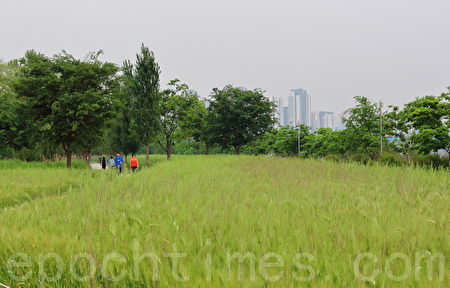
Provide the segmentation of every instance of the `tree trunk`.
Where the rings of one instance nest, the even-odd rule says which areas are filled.
[[[197,146],[196,149],[196,154],[199,155],[199,146]]]
[[[209,153],[209,145],[207,144],[205,144],[205,154],[208,155]]]
[[[239,155],[240,151],[240,146],[235,146],[235,154],[238,155]]]
[[[166,148],[167,160],[170,160],[171,156],[171,144],[170,139],[166,139]]]
[[[412,165],[411,164],[411,154],[409,151],[407,154],[407,158],[408,166]]]
[[[71,169],[72,156],[72,152],[69,148],[66,153],[67,160],[66,164],[67,168]]]
[[[150,144],[146,143],[146,160],[147,168],[151,167],[150,166],[149,159],[149,145]]]
[[[127,155],[129,154],[125,154],[125,163],[124,167],[127,167],[127,162],[128,164],[127,159]]]
[[[90,168],[90,166],[92,158],[92,154],[90,150],[87,154],[88,155],[87,158],[87,162]]]

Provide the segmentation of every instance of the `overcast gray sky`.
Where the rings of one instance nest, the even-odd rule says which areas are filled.
[[[7,60],[22,57],[27,49],[32,49],[51,55],[64,49],[78,57],[82,57],[89,51],[104,49],[103,60],[121,64],[124,59],[134,59],[142,41],[153,50],[161,67],[163,84],[174,78],[179,78],[203,96],[207,96],[213,87],[222,87],[226,84],[265,89],[269,96],[286,96],[291,88],[305,88],[312,96],[312,110],[341,111],[353,105],[353,96],[362,95],[377,99],[381,98],[388,104],[402,104],[418,96],[441,94],[450,84],[450,0],[207,0],[0,0],[0,58]]]

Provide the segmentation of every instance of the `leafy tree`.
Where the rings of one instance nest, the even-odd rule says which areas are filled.
[[[113,106],[115,102],[111,89],[115,85],[117,68],[114,64],[100,62],[98,58],[102,52],[91,54],[90,59],[83,61],[76,59],[65,51],[51,58],[29,50],[21,60],[20,75],[14,86],[18,94],[26,97],[31,117],[38,123],[40,132],[54,143],[58,143],[62,146],[67,157],[67,167],[71,169],[71,162],[73,149],[72,145],[77,141],[81,141],[80,137],[87,137],[103,128],[107,120],[111,118]]]
[[[448,93],[443,93],[440,97],[430,96],[421,97],[405,105],[404,111],[406,119],[411,122],[413,127],[419,132],[412,138],[419,144],[418,151],[425,154],[442,149],[450,153],[450,88]],[[449,156],[449,169],[450,167],[450,154]]]
[[[122,77],[121,86],[119,91],[120,99],[120,109],[113,120],[110,128],[107,132],[108,141],[110,141],[109,146],[114,152],[121,151],[125,157],[125,164],[127,161],[127,156],[130,154],[136,154],[141,146],[140,136],[139,135],[135,117],[135,110],[136,104],[134,100],[126,90],[127,86],[125,82],[126,78]]]
[[[278,130],[274,128],[259,137],[255,140],[245,145],[241,148],[241,153],[255,155],[259,155],[263,154],[268,155],[274,154],[274,149],[273,145],[274,145],[277,138]],[[286,155],[288,154],[283,154]]]
[[[204,103],[200,100],[196,94],[191,94],[196,98],[193,97],[189,112],[186,116],[181,126],[181,130],[179,136],[183,139],[189,139],[191,145],[195,150],[198,156],[200,149],[204,143],[205,149],[205,153],[208,154],[209,143],[208,142],[206,130],[207,124],[207,110]]]
[[[215,88],[212,92],[212,101],[209,108],[208,119],[208,131],[209,135],[214,142],[225,148],[232,146],[235,150],[237,156],[240,151],[240,147],[254,140],[271,129],[276,122],[274,118],[275,110],[275,105],[267,98],[263,95],[263,91],[256,89],[253,91],[244,91],[229,85],[221,90]]]
[[[12,88],[12,85],[18,72],[18,65],[14,62],[4,63],[0,60],[0,155],[11,157],[14,149],[15,139],[17,137],[18,131],[17,131],[20,119],[18,116],[17,111],[20,105],[20,102],[17,97]]]
[[[300,127],[300,152],[305,155],[311,154],[311,149],[312,135],[310,134],[308,126],[302,124],[296,127],[284,126],[278,129],[274,135],[274,138],[272,146],[272,150],[275,154],[282,155],[298,155],[299,153],[298,128]]]
[[[360,96],[356,96],[355,99],[357,103],[355,107],[348,110],[350,115],[347,119],[343,119],[347,130],[347,139],[350,150],[358,151],[369,154],[373,159],[378,151],[378,146],[379,144],[378,139],[380,131],[379,123],[380,117],[379,119],[378,109],[376,105],[369,102],[368,98]]]
[[[392,110],[385,114],[383,122],[386,134],[394,138],[392,141],[393,147],[396,152],[399,152],[405,155],[407,159],[408,165],[410,165],[413,153],[417,149],[417,145],[415,141],[416,135],[415,130],[412,124],[408,119],[407,114],[397,106],[388,106]]]
[[[154,53],[142,44],[140,54],[136,54],[136,64],[134,65],[128,60],[124,62],[123,67],[124,76],[126,77],[127,90],[134,103],[133,111],[133,115],[135,126],[135,133],[139,136],[139,140],[146,145],[146,159],[147,167],[150,167],[149,158],[149,144],[156,136],[160,130],[161,125],[160,120],[160,101],[159,84],[160,68],[154,57]]]
[[[196,95],[188,92],[188,86],[179,82],[178,78],[169,82],[169,88],[165,90],[161,93],[161,127],[162,127],[158,142],[161,147],[165,152],[168,160],[170,160],[171,154],[171,147],[176,133],[186,136],[191,136],[187,134],[188,130],[195,122],[198,115],[198,111],[203,103],[201,103]]]

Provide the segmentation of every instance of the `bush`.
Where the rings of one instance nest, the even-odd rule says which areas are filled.
[[[384,153],[382,157],[380,162],[384,165],[393,166],[400,166],[407,165],[407,161],[402,157],[399,155],[395,153]]]
[[[448,166],[448,159],[444,158],[442,158],[438,155],[428,154],[425,155],[421,154],[417,154],[419,155],[415,155],[412,159],[412,163],[417,166],[426,166],[431,167],[436,169],[443,168],[447,168]]]
[[[349,157],[349,161],[360,163],[365,165],[369,165],[372,164],[372,160],[369,155],[365,154],[358,153],[356,154],[351,154]]]
[[[323,157],[323,159],[336,162],[342,162],[344,160],[342,156],[343,155],[337,154],[330,154]]]

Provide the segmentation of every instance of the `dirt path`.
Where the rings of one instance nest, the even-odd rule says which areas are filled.
[[[102,170],[102,165],[101,167],[100,163],[91,163],[90,165],[92,169],[97,170]]]

